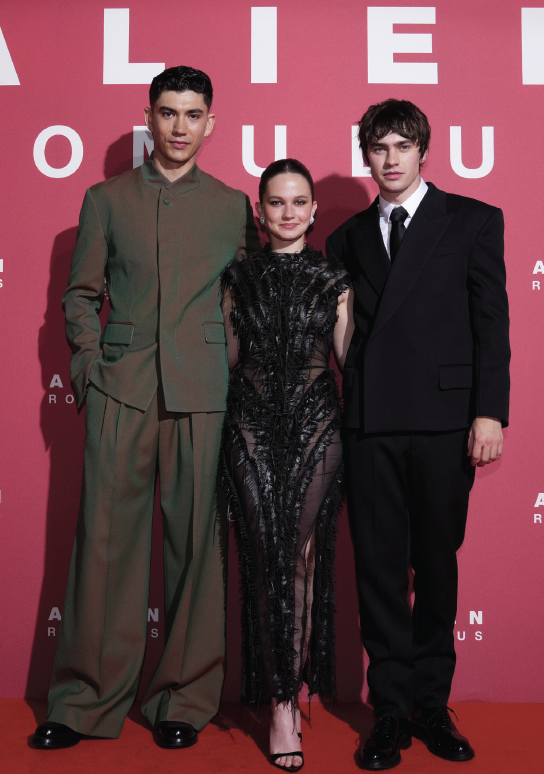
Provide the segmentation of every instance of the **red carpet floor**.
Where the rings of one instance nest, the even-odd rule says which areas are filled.
[[[4,774],[147,774],[178,772],[194,774],[214,774],[218,772],[250,772],[258,774],[276,771],[267,761],[267,745],[268,707],[261,708],[258,722],[246,708],[239,721],[239,705],[223,704],[219,715],[200,735],[198,744],[186,750],[174,751],[161,750],[153,742],[150,730],[140,720],[138,711],[133,710],[118,740],[86,739],[71,749],[56,751],[38,751],[29,747],[29,739],[37,722],[43,722],[46,705],[17,699],[0,699],[0,727],[3,733],[0,748],[0,771]],[[402,774],[544,774],[544,704],[494,704],[458,703],[453,706],[459,717],[459,727],[470,739],[476,751],[476,759],[462,763],[451,763],[432,756],[421,742],[415,740],[412,747],[402,753],[403,762],[394,770]],[[341,774],[358,771],[354,758],[360,734],[365,736],[372,722],[371,710],[364,705],[336,704],[332,715],[314,701],[311,708],[311,726],[303,720],[303,745],[306,759],[305,774]]]

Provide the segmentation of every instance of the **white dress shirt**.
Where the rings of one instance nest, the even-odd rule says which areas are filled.
[[[404,202],[400,205],[397,205],[387,202],[380,194],[378,206],[380,214],[380,227],[385,247],[390,258],[390,241],[391,225],[390,214],[395,207],[402,206],[408,212],[408,216],[404,222],[404,226],[407,228],[419,205],[428,189],[427,185],[421,177],[420,184],[416,191]]]

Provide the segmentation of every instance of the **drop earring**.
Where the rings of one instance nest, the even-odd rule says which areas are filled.
[[[265,219],[263,215],[262,217],[261,215],[260,220],[261,225],[264,225],[265,223]]]
[[[316,221],[315,220],[314,216],[311,216],[309,221],[310,225],[314,225],[312,224]]]

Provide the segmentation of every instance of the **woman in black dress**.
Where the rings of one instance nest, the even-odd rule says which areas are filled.
[[[305,243],[305,233],[313,221],[317,206],[310,173],[299,161],[288,159],[274,162],[262,173],[257,211],[271,239],[263,249],[226,268],[223,279],[223,309],[225,316],[230,366],[234,368],[228,394],[223,453],[225,472],[238,541],[243,589],[243,655],[242,696],[255,703],[270,695],[272,706],[270,749],[273,765],[295,772],[303,765],[298,694],[304,679],[311,693],[334,694],[334,633],[333,566],[335,522],[342,498],[341,408],[333,370],[328,365],[332,346],[341,368],[351,336],[349,280],[342,266],[329,260]]]

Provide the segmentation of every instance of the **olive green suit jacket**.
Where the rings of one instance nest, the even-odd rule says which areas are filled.
[[[228,379],[224,326],[220,305],[219,274],[232,259],[258,247],[258,237],[248,197],[195,167],[171,184],[150,160],[138,168],[88,188],[83,204],[68,286],[63,298],[67,336],[72,348],[71,377],[79,406],[83,403],[89,381],[115,400],[146,411],[161,379],[168,412],[201,412],[224,411]],[[97,315],[104,301],[106,279],[111,311],[103,333]]]

